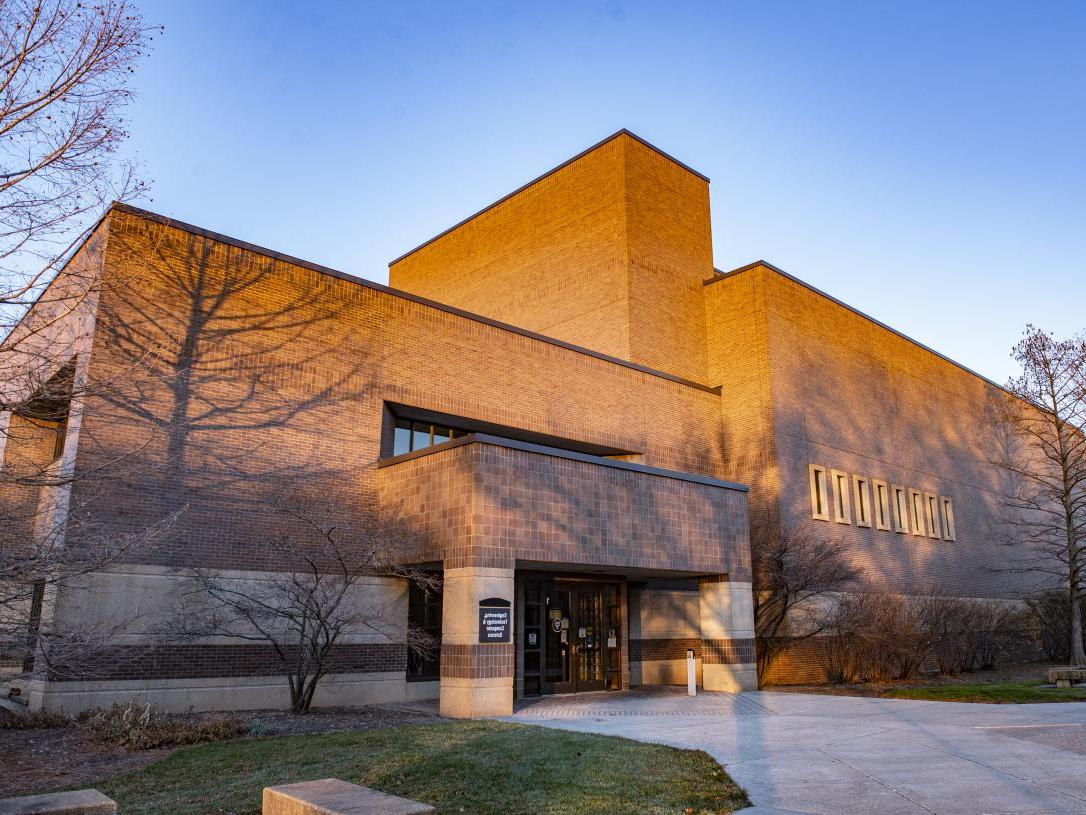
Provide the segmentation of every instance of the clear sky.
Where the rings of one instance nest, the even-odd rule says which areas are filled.
[[[141,0],[147,21],[167,26],[136,80],[139,98],[130,111],[133,147],[153,185],[149,209],[373,280],[386,283],[388,261],[620,128],[627,128],[710,177],[715,260],[725,271],[761,257],[1000,382],[1015,370],[1007,354],[1027,321],[1066,335],[1086,326],[1086,2],[879,2],[416,3]]]

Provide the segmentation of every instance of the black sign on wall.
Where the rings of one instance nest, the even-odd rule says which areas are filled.
[[[499,598],[489,598],[479,601],[479,644],[498,644],[511,642],[511,605],[509,601]]]

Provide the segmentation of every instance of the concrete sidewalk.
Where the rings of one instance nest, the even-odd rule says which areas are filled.
[[[873,813],[982,813],[1006,815],[1086,813],[1086,703],[987,705],[763,692],[738,695],[703,693],[691,699],[678,690],[662,690],[552,697],[521,706],[511,719],[550,727],[602,733],[706,751],[727,767],[729,774],[746,789],[756,806],[745,811],[757,815],[783,812],[869,815]]]

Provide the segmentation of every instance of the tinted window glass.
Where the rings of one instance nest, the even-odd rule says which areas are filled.
[[[427,592],[412,582],[409,587],[409,623],[425,631],[432,639],[431,647],[425,655],[409,651],[408,660],[407,675],[409,679],[432,679],[440,676],[440,653],[442,598],[440,590]]]
[[[418,450],[423,449],[431,445],[430,426],[414,422],[413,429],[412,450]]]
[[[397,420],[395,428],[394,445],[393,455],[400,455],[411,451],[411,435],[410,422],[402,420]]]

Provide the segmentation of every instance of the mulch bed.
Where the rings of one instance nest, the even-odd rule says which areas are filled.
[[[95,741],[89,733],[75,726],[32,730],[0,729],[0,797],[35,794],[67,787],[91,786],[96,782],[138,770],[168,755],[173,749],[134,750]],[[245,711],[227,715],[242,719],[258,737],[371,729],[436,722],[438,717],[414,710],[389,706],[356,708],[323,708],[302,716],[279,710]],[[191,714],[192,718],[206,718],[214,714]]]

